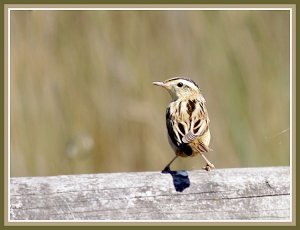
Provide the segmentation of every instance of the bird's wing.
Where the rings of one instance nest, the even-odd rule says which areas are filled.
[[[196,129],[194,126],[182,139],[183,143],[188,144],[196,140],[203,135],[205,135],[208,130],[208,124],[209,120],[201,120],[199,129],[197,125]],[[203,142],[201,138],[198,141],[194,142],[194,147],[200,152],[207,152],[212,150]],[[195,130],[197,131],[195,134]]]
[[[184,136],[185,135],[184,128],[181,124],[176,121],[172,119],[172,115],[170,113],[170,108],[167,109],[166,117],[166,121],[169,138],[170,140],[174,145],[188,156],[192,155],[193,150],[192,149],[187,143],[182,142],[182,139]]]
[[[208,121],[209,120],[205,119],[200,120],[200,119],[195,122],[192,121],[191,124],[190,131],[189,129],[188,133],[183,136],[182,141],[185,143],[189,143],[193,141],[202,135],[207,131],[208,127]]]
[[[166,122],[168,133],[169,136],[173,144],[179,148],[182,142],[181,140],[182,136],[180,136],[180,133],[175,129],[175,125],[173,120],[172,120],[170,112],[170,108],[167,109],[166,118]]]
[[[192,111],[187,110],[183,110],[182,113],[185,113],[185,121],[182,120],[182,116],[178,121],[170,112],[170,107],[167,108],[166,121],[168,132],[170,139],[175,146],[181,149],[186,147],[190,143],[196,139],[201,136],[208,130],[209,120],[206,109],[204,104],[201,104],[197,101],[195,101],[199,103],[198,105],[190,106],[192,108]],[[202,152],[206,152],[207,147],[200,147]]]

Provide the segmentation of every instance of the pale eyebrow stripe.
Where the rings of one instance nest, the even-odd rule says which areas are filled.
[[[170,79],[169,79],[164,82],[168,82],[181,79],[188,81],[192,83],[198,88],[200,87],[197,85],[197,83],[190,79],[181,77],[175,77]]]

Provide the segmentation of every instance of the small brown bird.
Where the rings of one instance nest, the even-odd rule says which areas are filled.
[[[204,169],[208,171],[215,167],[203,154],[210,151],[209,145],[211,137],[209,127],[209,122],[210,122],[204,99],[197,84],[191,79],[175,77],[162,82],[153,82],[154,85],[161,86],[168,90],[172,98],[172,101],[167,108],[166,115],[166,124],[167,126],[169,143],[175,152],[176,156],[166,166],[163,171],[170,171],[170,166],[178,156],[184,157],[191,156],[195,156],[200,153],[206,162]]]

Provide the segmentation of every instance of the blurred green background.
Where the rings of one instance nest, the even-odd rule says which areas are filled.
[[[218,168],[289,165],[289,11],[283,11],[90,11],[11,11],[11,176],[35,176],[107,172],[142,171],[152,171],[161,170],[174,155],[168,143],[165,122],[165,110],[171,98],[166,91],[152,85],[152,81],[163,80],[177,76],[189,77],[198,83],[206,100],[211,122],[212,141],[210,146],[214,151],[206,155]],[[201,169],[204,165],[204,160],[199,156],[194,158],[181,158],[174,163],[173,169],[184,169],[188,170]]]

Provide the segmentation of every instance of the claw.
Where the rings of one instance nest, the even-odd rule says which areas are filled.
[[[169,166],[167,166],[160,172],[163,173],[169,173],[171,170]]]
[[[202,168],[205,169],[203,170],[210,171],[216,167],[212,164],[208,164],[204,167]]]

